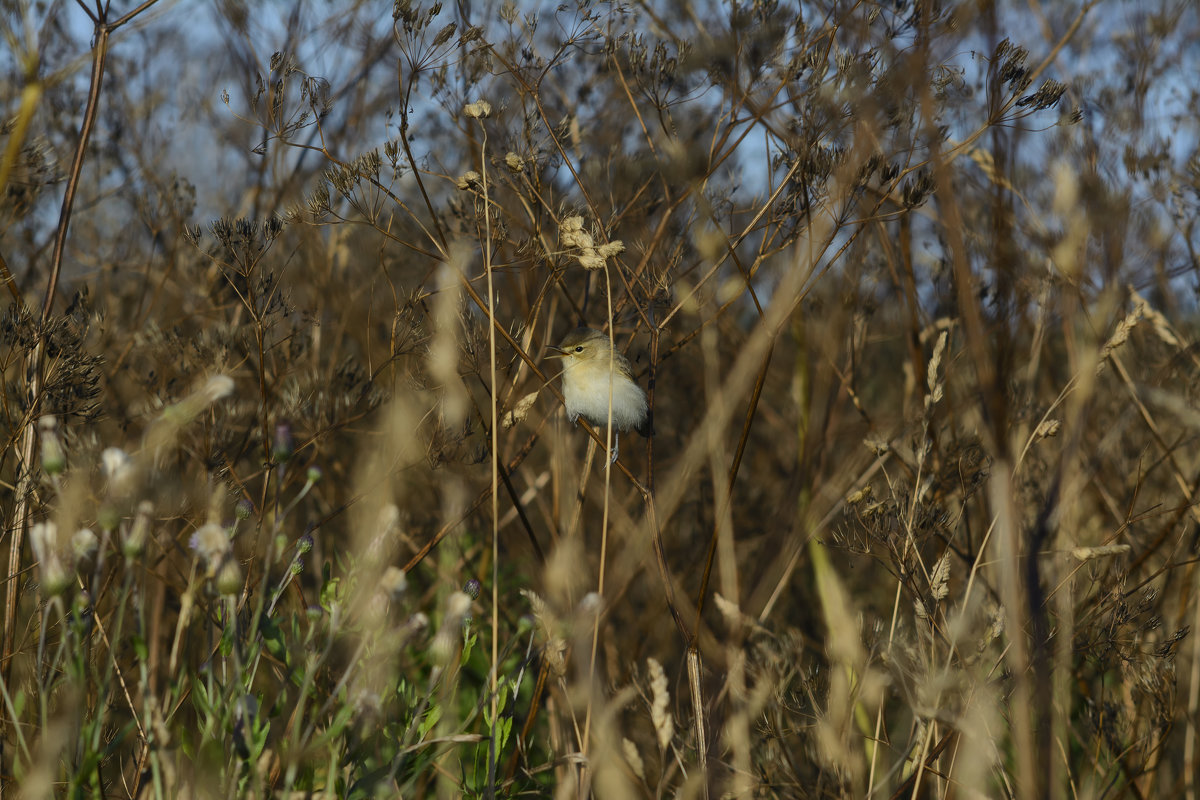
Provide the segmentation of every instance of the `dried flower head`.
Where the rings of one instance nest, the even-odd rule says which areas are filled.
[[[571,216],[563,219],[560,224],[560,239],[564,248],[579,251],[573,255],[585,269],[593,270],[603,268],[607,260],[626,250],[622,241],[615,240],[597,247],[594,235],[584,229],[582,216]]]
[[[206,566],[208,576],[212,577],[230,552],[232,548],[230,539],[225,529],[219,525],[212,522],[199,528],[190,538],[190,547],[199,556]]]
[[[625,251],[625,246],[621,240],[614,240],[597,248],[597,252],[600,257],[604,259],[611,258]]]
[[[650,686],[652,699],[651,710],[651,718],[655,728],[658,742],[661,751],[665,751],[669,746],[674,734],[673,717],[670,711],[669,683],[662,666],[655,658],[648,658],[647,662],[650,673],[651,682]]]
[[[447,617],[454,617],[461,620],[470,610],[472,602],[472,598],[467,593],[459,591],[451,594],[446,603],[446,609]]]
[[[622,743],[623,754],[626,761],[633,773],[640,779],[645,779],[645,774],[644,763],[638,751],[636,744],[628,738],[623,738]]]
[[[462,636],[461,629],[462,623],[470,609],[472,601],[469,596],[462,592],[455,592],[446,600],[446,611],[442,624],[435,637],[430,650],[435,663],[443,666],[448,665],[456,652]]]
[[[43,589],[48,595],[55,596],[61,594],[66,588],[69,582],[66,568],[59,553],[57,524],[51,522],[40,522],[31,526],[29,532],[31,547],[38,564]]]
[[[134,559],[140,556],[144,549],[148,538],[153,507],[149,501],[142,501],[138,506],[132,525],[126,531],[122,543],[122,551],[126,559]]]
[[[400,596],[406,591],[407,585],[407,580],[406,573],[401,569],[394,566],[388,566],[380,580],[380,590],[392,598],[396,598]]]
[[[1131,550],[1131,546],[1127,544],[1117,544],[1092,547],[1077,547],[1072,550],[1072,556],[1080,561],[1087,561],[1112,556],[1123,555],[1128,554]]]
[[[1061,426],[1061,420],[1055,419],[1048,419],[1040,422],[1034,433],[1034,439],[1038,440],[1057,436]]]
[[[504,429],[508,429],[525,419],[528,413],[539,393],[537,390],[526,395],[519,400],[514,407],[503,416],[501,424]]]
[[[98,538],[94,532],[89,528],[81,528],[75,532],[72,537],[71,544],[72,553],[77,561],[89,558],[95,553],[98,547]]]
[[[490,116],[492,109],[491,104],[484,100],[480,100],[464,105],[464,113],[467,117],[474,118],[485,118]]]
[[[602,269],[605,263],[605,259],[601,257],[593,251],[580,254],[576,257],[581,267],[590,270],[595,270]]]
[[[132,459],[125,451],[116,447],[108,447],[101,454],[101,470],[108,481],[110,491],[119,492],[127,488],[135,470]]]

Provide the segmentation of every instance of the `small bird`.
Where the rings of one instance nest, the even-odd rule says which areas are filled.
[[[573,423],[581,416],[594,426],[605,428],[610,418],[610,384],[611,388],[611,418],[614,428],[614,444],[611,460],[615,462],[618,454],[618,432],[634,429],[644,436],[652,435],[646,393],[632,380],[630,363],[623,355],[612,350],[608,335],[595,329],[580,327],[570,333],[549,357],[563,359],[563,394],[568,416]]]

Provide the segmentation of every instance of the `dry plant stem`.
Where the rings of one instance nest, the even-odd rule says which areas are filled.
[[[1112,365],[1155,441],[1163,452],[1164,457],[1169,465],[1171,474],[1184,499],[1186,507],[1190,509],[1194,520],[1200,523],[1200,510],[1197,506],[1194,493],[1183,474],[1183,469],[1177,460],[1177,449],[1170,446],[1164,439],[1159,427],[1139,396],[1133,381],[1117,353],[1109,353],[1108,360]]]
[[[410,572],[427,556],[429,552],[451,532],[455,530],[488,500],[492,493],[490,486],[475,498],[473,502],[455,519],[443,525],[431,539],[409,559],[404,568],[405,572]],[[541,425],[529,439],[525,444],[508,463],[506,468],[508,472],[515,471],[532,450],[534,444],[537,440]],[[336,516],[342,509],[329,516]],[[546,424],[544,419],[542,425]]]
[[[566,530],[567,538],[581,535],[580,531],[581,519],[591,467],[596,453],[597,445],[595,440],[589,440],[582,471],[580,475],[578,488],[576,492],[575,503],[570,522]]]
[[[521,523],[540,566],[545,563],[545,555],[533,530],[532,525],[525,510],[521,495],[517,492],[511,481],[511,477],[504,465],[498,463],[497,467],[501,480],[504,484],[506,492],[513,504],[513,509]]]
[[[511,753],[506,775],[506,782],[511,782],[520,761],[522,751],[532,735],[537,715],[545,689],[550,670],[548,660],[541,658],[527,716],[516,745]]]
[[[22,92],[22,98],[15,125],[10,133],[7,145],[0,161],[0,192],[5,191],[11,172],[12,165],[16,162],[27,136],[28,127],[34,116],[43,94],[44,87],[37,74],[39,57],[35,51],[24,55],[23,64],[27,83]],[[2,254],[0,254],[0,277],[14,300],[17,310],[24,311],[25,305],[22,294]]]
[[[1197,731],[1196,717],[1200,711],[1200,636],[1193,636],[1193,644],[1191,656],[1191,668],[1189,673],[1188,712],[1184,743],[1184,759],[1185,793],[1188,800],[1195,800],[1197,795],[1195,782]],[[1193,610],[1192,631],[1200,631],[1200,602],[1196,602]]]
[[[666,555],[666,551],[661,528],[658,524],[654,494],[654,445],[655,437],[651,436],[646,439],[646,491],[643,496],[645,502],[647,523],[653,536],[653,546],[656,563],[663,589],[665,601],[684,643],[692,642],[694,638],[685,621],[676,599],[673,580]],[[653,429],[654,399],[655,395],[657,366],[659,362],[660,342],[660,328],[653,324],[650,330],[651,339],[648,391],[651,425]],[[650,312],[652,318],[654,313],[652,306]]]
[[[554,133],[556,127],[546,112],[539,92],[525,80],[522,70],[510,62],[495,48],[487,45],[488,50],[504,67],[507,73],[519,83],[522,89],[535,105],[545,129],[550,133],[550,138],[571,175],[574,182],[593,218],[599,220],[603,218],[590,196],[586,184],[578,173],[569,154],[558,137]],[[600,231],[604,243],[609,243],[607,232],[602,225]],[[611,319],[611,298],[610,301],[610,321]]]
[[[808,536],[798,543],[795,550],[789,558],[768,599],[756,618],[760,624],[765,622],[771,615],[777,602],[788,584],[803,552],[808,546],[808,541],[820,531],[824,530],[830,525],[841,510],[841,504],[834,503],[828,511],[811,529]],[[875,459],[872,463],[852,485],[860,487],[867,485],[877,472],[883,468],[887,454]]]
[[[689,684],[689,692],[692,701],[693,725],[696,735],[696,746],[700,773],[702,777],[703,796],[707,799],[709,795],[709,785],[707,765],[707,754],[708,744],[706,731],[705,706],[702,691],[701,679],[703,671],[699,649],[694,643],[687,650],[687,665]]]
[[[701,607],[707,586],[713,552],[718,549],[722,555],[719,578],[722,594],[733,603],[740,603],[741,594],[738,582],[733,521],[728,493],[731,487],[733,470],[722,486],[721,467],[727,456],[723,442],[723,431],[709,428],[708,433],[708,471],[712,482],[716,508],[710,552],[697,606]],[[704,361],[704,394],[708,404],[720,406],[727,404],[727,398],[720,390],[720,371],[716,329],[708,328],[702,336],[701,350]],[[694,640],[689,643],[688,659],[689,679],[694,709],[703,709],[699,695],[701,670],[699,648]],[[745,776],[750,766],[744,761],[744,751],[733,741],[727,740],[734,770]],[[697,743],[707,743],[703,713],[694,711],[693,720]],[[740,637],[735,634],[726,643],[729,658],[733,660],[742,657]],[[706,744],[699,753],[701,779],[707,791],[708,780]],[[741,669],[735,669],[726,679],[726,684],[744,674]],[[752,412],[743,426],[743,441],[753,416]],[[733,691],[734,696],[745,699],[745,691]],[[749,408],[756,408],[756,398],[753,392]],[[764,359],[764,364],[769,363],[772,346]],[[702,621],[698,613],[696,624],[697,632]],[[739,714],[741,710],[734,706],[733,715]],[[724,729],[730,733],[727,720]]]
[[[935,150],[932,159],[945,221],[944,229],[950,246],[952,271],[968,350],[976,372],[981,400],[985,439],[996,458],[989,486],[989,501],[999,539],[1000,555],[999,569],[1000,592],[1007,614],[1006,624],[1010,644],[1006,657],[1015,680],[1012,708],[1013,739],[1016,752],[1018,793],[1024,797],[1035,797],[1040,783],[1038,775],[1038,755],[1035,751],[1032,677],[1029,673],[1031,661],[1025,637],[1027,618],[1024,612],[1020,563],[1022,554],[1019,529],[1014,515],[1012,477],[1006,428],[1005,389],[997,383],[1003,379],[997,372],[975,287],[975,279],[970,269],[962,222],[954,201],[956,192],[949,169],[949,159],[943,160],[941,153]]]
[[[697,594],[695,632],[699,631],[717,545],[719,521],[725,517],[732,502],[733,487],[736,480],[745,451],[753,421],[757,413],[758,406],[774,350],[774,342],[768,348],[754,386],[734,457],[728,473],[725,490],[720,499],[716,519],[708,547],[703,570],[701,584]],[[689,645],[695,645],[694,641],[689,641]]]
[[[491,477],[492,558],[491,667],[489,673],[490,711],[494,734],[489,739],[486,797],[494,797],[497,759],[495,729],[499,722],[497,718],[499,657],[498,649],[499,631],[499,480],[499,441],[497,363],[495,326],[489,326],[489,347],[490,399]],[[486,148],[488,132],[480,119],[480,126],[483,136],[483,153],[480,159],[484,199],[484,236],[481,245],[487,279],[489,317],[495,320],[493,268],[491,257],[491,210],[486,200],[489,196]]]
[[[402,118],[400,139],[411,170],[420,191],[436,233],[441,253],[446,255],[448,247],[445,234],[439,217],[435,212],[411,148],[408,135],[409,125],[407,108],[411,99],[411,93],[414,82],[410,79],[405,92],[405,102],[401,107]],[[402,80],[403,76],[399,75],[398,79]]]
[[[0,278],[12,296],[17,310],[24,311],[26,307],[23,298],[7,263],[7,262],[0,253]],[[4,184],[0,181],[0,190],[2,190]]]
[[[954,145],[951,149],[932,158],[911,165],[901,172],[893,190],[901,185],[899,181],[922,168],[932,164],[935,168],[950,164],[960,156],[971,151],[973,144],[981,137],[1002,121],[1005,114],[1010,111],[1020,98],[1015,94],[988,119],[982,125],[963,140]],[[1060,52],[1079,30],[1086,15],[1100,0],[1089,0],[1083,4],[1067,29],[1039,64],[1031,70],[1027,77],[1031,85],[1057,59]]]
[[[482,312],[488,315],[492,329],[502,337],[544,386],[550,390],[559,401],[563,402],[561,391],[546,378],[535,362],[493,314],[490,313],[488,305],[464,276],[461,280],[465,292]],[[622,461],[617,461],[616,466],[643,496],[647,496],[647,490],[637,479],[630,470]],[[577,423],[596,443],[605,444],[606,440],[589,424],[581,419]]]
[[[822,256],[833,243],[837,228],[829,213],[815,217],[809,224],[805,236],[793,246],[795,265],[785,272],[759,322],[755,325],[737,357],[726,373],[721,389],[726,394],[740,392],[761,368],[762,359],[805,295],[805,288],[817,272],[817,266]],[[701,460],[706,443],[702,433],[708,426],[723,427],[731,410],[729,404],[722,404],[721,410],[712,405],[706,410],[696,434],[690,437],[671,474],[665,481],[662,491],[655,495],[664,525],[675,514],[682,500],[690,469]],[[846,199],[840,180],[831,185],[831,207],[836,207]],[[847,165],[845,175],[862,166],[856,161]],[[806,252],[803,240],[810,242]]]
[[[759,210],[752,220],[747,224],[726,250],[726,255],[732,252],[754,230],[758,223],[774,205],[779,196],[787,186],[789,182],[799,170],[802,162],[798,159],[781,180],[780,184]],[[705,283],[714,276],[726,260],[722,256],[697,283],[688,294],[680,298],[662,321],[661,327],[665,327],[677,313],[683,309]]]
[[[607,423],[605,433],[604,482],[601,536],[601,548],[596,592],[603,602],[605,585],[611,492],[612,454],[614,432],[613,419],[613,394],[615,382],[616,357],[609,357],[609,365]],[[588,673],[588,697],[584,723],[584,731],[580,749],[586,759],[589,749],[591,724],[595,691],[595,665],[598,646],[600,620],[603,615],[603,606],[594,614]],[[609,354],[616,354],[616,347],[613,321],[612,290],[609,269],[606,263],[603,269],[608,318]],[[590,472],[590,462],[585,468],[583,475],[585,482]],[[590,783],[590,773],[584,783],[585,787]],[[589,458],[595,448],[589,446]],[[587,797],[586,788],[580,796]]]
[[[999,566],[1001,593],[1008,616],[1006,623],[1010,631],[1007,658],[1016,683],[1013,700],[1010,706],[1013,716],[1013,730],[1018,768],[1018,786],[1021,797],[1037,797],[1036,755],[1034,748],[1031,677],[1028,673],[1030,660],[1024,634],[1026,621],[1021,611],[1024,605],[1021,593],[1020,572],[1017,565],[1020,557],[1019,533],[1011,505],[1012,492],[1011,479],[1007,463],[1000,460],[996,465],[989,487],[991,506],[995,515],[1001,553]]]
[[[147,0],[112,23],[105,22],[106,9],[97,18],[80,2],[81,7],[94,23],[93,61],[88,98],[66,187],[57,228],[49,276],[41,313],[41,327],[36,345],[30,355],[29,420],[36,420],[40,408],[44,366],[45,344],[43,331],[52,311],[74,202],[90,137],[97,116],[110,34],[158,1]],[[3,645],[0,661],[0,675],[7,683],[13,652],[16,597],[24,532],[30,522],[29,494],[32,488],[33,458],[36,440],[34,425],[27,423],[23,432],[20,462],[21,475],[17,489],[17,500],[12,519],[9,562],[6,582]]]
[[[951,730],[942,736],[937,745],[930,749],[928,744],[932,737],[926,737],[926,745],[917,771],[902,783],[900,787],[892,793],[889,800],[901,800],[906,797],[918,797],[922,772],[926,769],[932,768],[932,764],[945,750],[951,742],[957,743],[959,738],[957,731]]]

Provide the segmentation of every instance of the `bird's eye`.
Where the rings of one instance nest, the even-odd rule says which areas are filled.
[[[579,353],[583,352],[584,349],[582,345],[575,347],[575,353]]]

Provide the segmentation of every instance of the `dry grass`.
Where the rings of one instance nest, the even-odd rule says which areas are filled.
[[[1148,14],[1110,42],[1094,28],[1104,4],[1029,10],[876,3],[617,8],[599,3],[530,12],[506,4],[475,13],[397,2],[391,25],[367,2],[323,19],[306,4],[280,22],[259,9],[220,3],[215,44],[188,41],[182,7],[97,19],[98,56],[86,107],[70,28],[7,10],[0,245],[12,301],[2,321],[6,589],[0,709],[4,794],[127,797],[1194,797],[1200,685],[1196,551],[1195,236],[1200,170],[1161,142],[1161,120],[1147,114],[1170,90],[1147,79],[1121,99],[1122,77],[1074,66],[1074,53],[1121,50],[1143,78],[1189,63],[1196,9]],[[650,394],[655,437],[626,437],[612,464],[607,431],[568,425],[546,347],[581,322],[609,332]],[[213,166],[171,161],[184,133],[161,133],[171,107],[139,75],[145,53],[173,46],[164,81],[207,53],[213,72],[201,87],[172,85],[225,103],[190,110]],[[324,42],[327,76],[302,62],[312,40]],[[1200,121],[1188,110],[1172,122],[1186,132]]]

